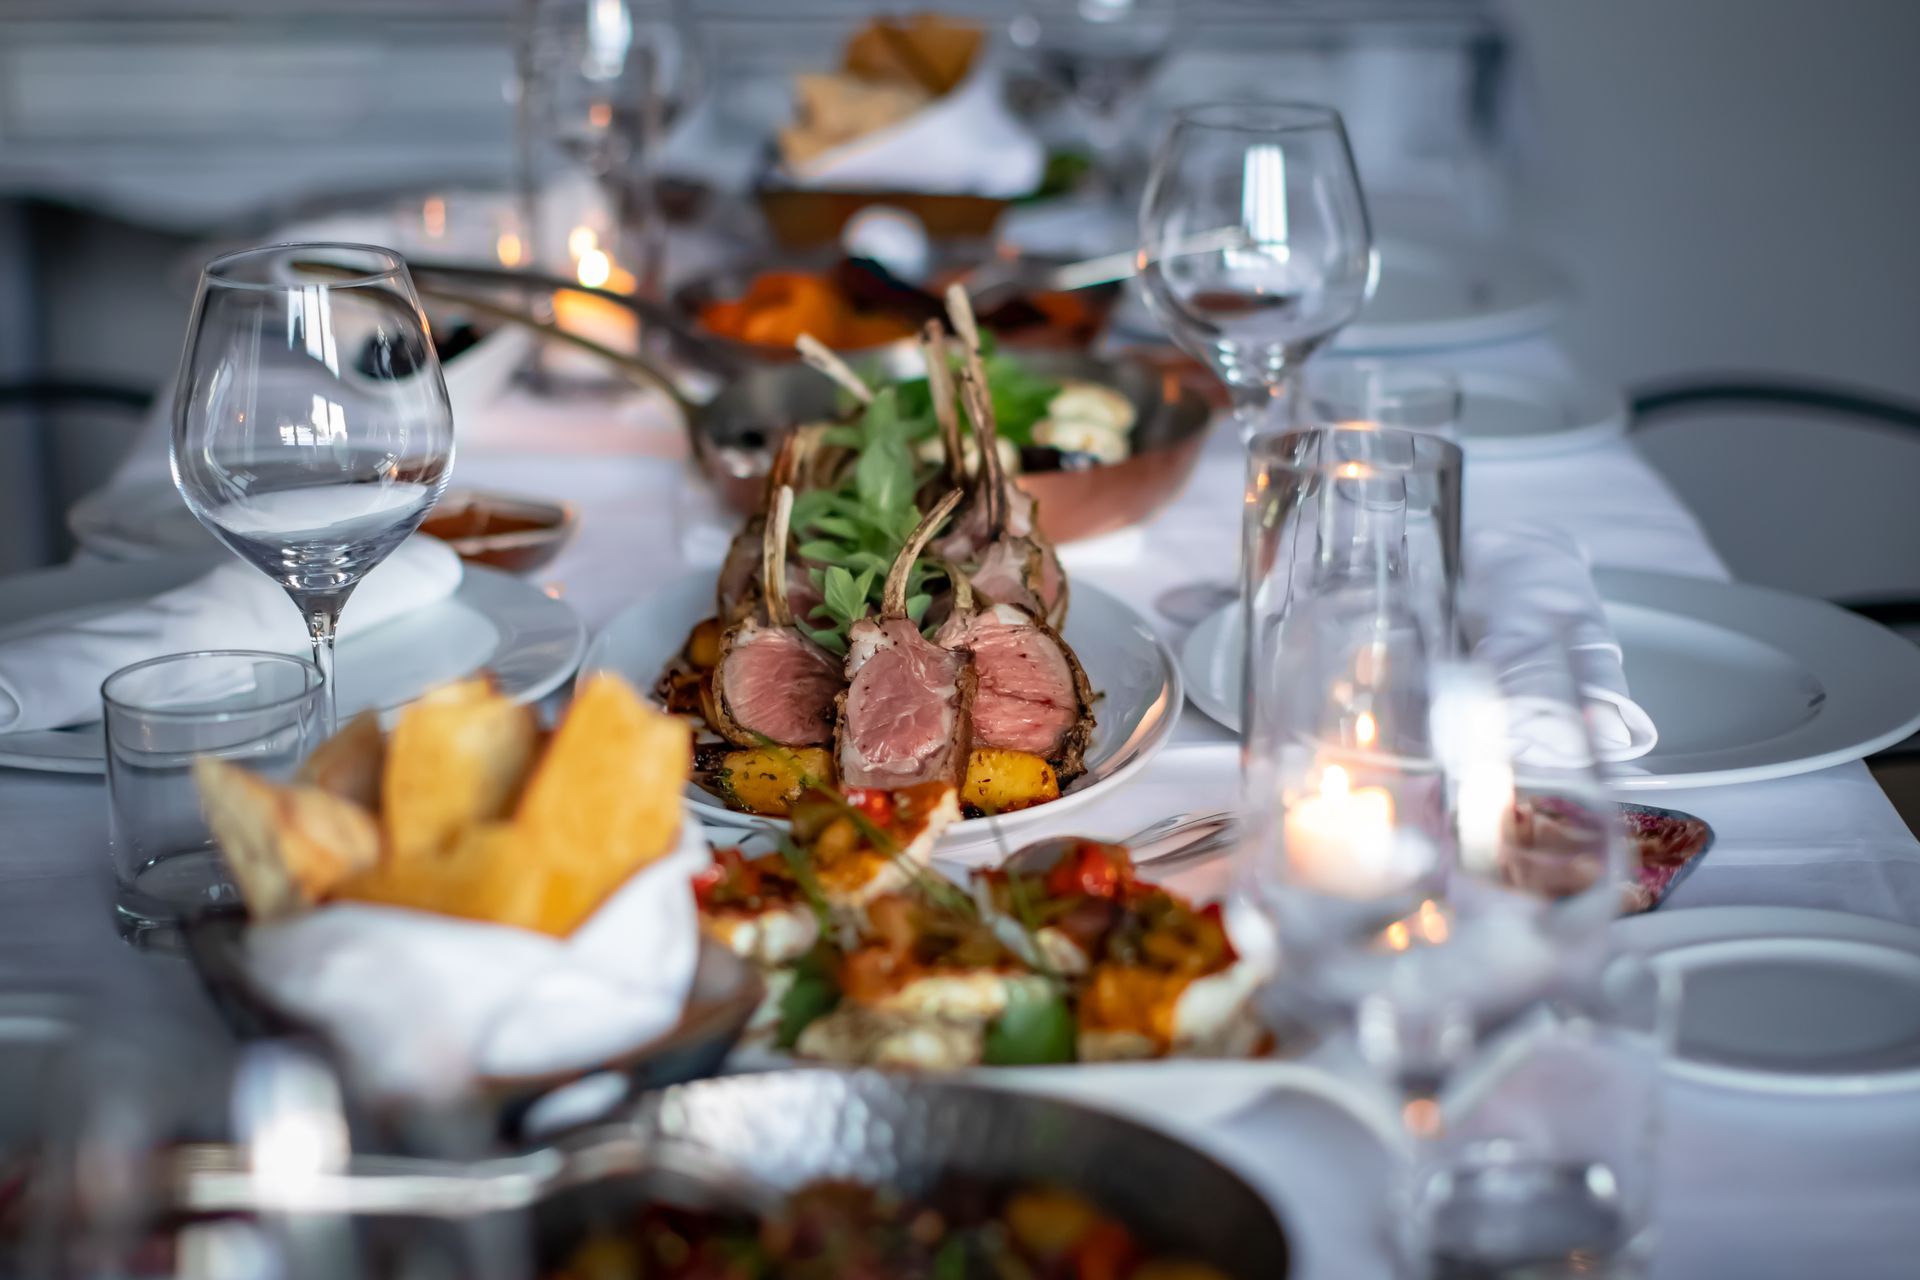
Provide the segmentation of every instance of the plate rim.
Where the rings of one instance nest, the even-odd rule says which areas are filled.
[[[1615,946],[1652,959],[1732,944],[1785,944],[1828,943],[1893,951],[1920,963],[1920,929],[1882,918],[1843,911],[1788,906],[1744,905],[1695,907],[1623,917],[1609,928]],[[1699,1061],[1681,1057],[1678,1045],[1665,1064],[1668,1074],[1702,1084],[1795,1095],[1862,1096],[1920,1088],[1920,1063],[1881,1070],[1815,1074]]]
[[[1541,402],[1558,401],[1575,411],[1583,420],[1575,425],[1518,436],[1479,437],[1466,433],[1463,422],[1457,441],[1465,452],[1484,461],[1534,460],[1576,452],[1623,437],[1629,427],[1629,408],[1624,393],[1618,388],[1571,372],[1557,377],[1469,369],[1458,372],[1462,393],[1470,405],[1477,388],[1482,395],[1506,393],[1513,399],[1530,398]]]
[[[1132,621],[1141,634],[1151,639],[1160,665],[1168,708],[1146,739],[1115,770],[1081,790],[1066,792],[1059,800],[1009,814],[957,821],[942,836],[937,848],[943,856],[974,850],[1051,817],[1070,811],[1134,777],[1164,749],[1177,729],[1187,696],[1184,675],[1176,654],[1143,614],[1112,593],[1089,581],[1074,585],[1075,599],[1098,597]],[[651,605],[672,594],[691,591],[695,583],[710,591],[714,569],[694,568],[616,611],[593,635],[578,666],[582,674],[611,668],[604,662],[612,633],[645,617]],[[688,782],[687,804],[706,827],[726,831],[778,827],[781,821],[725,809]]]
[[[1920,647],[1827,601],[1757,584],[1603,565],[1594,569],[1594,580],[1603,604],[1643,608],[1679,617],[1727,626],[1699,606],[1716,598],[1788,609],[1795,617],[1821,619],[1830,636],[1836,628],[1881,646],[1892,662],[1906,665],[1916,694],[1920,694]],[[1920,709],[1916,709],[1900,722],[1851,744],[1769,763],[1652,774],[1610,772],[1607,785],[1617,790],[1648,793],[1776,780],[1859,760],[1920,730]],[[1760,635],[1736,626],[1727,628],[1774,647],[1823,677],[1837,669],[1850,678],[1857,664],[1836,664],[1825,652],[1808,655],[1806,644],[1790,647],[1777,643],[1778,635]],[[1200,637],[1239,604],[1233,601],[1201,621],[1181,643],[1182,667],[1202,672],[1212,653],[1201,649]],[[1190,681],[1190,696],[1200,712],[1238,734],[1238,714],[1213,699],[1213,691],[1197,677]],[[1810,724],[1831,713],[1833,689],[1848,691],[1848,684],[1821,679],[1828,698]],[[1901,706],[1903,701],[1859,688],[1864,705]],[[1649,603],[1635,591],[1676,594],[1683,607],[1672,601]],[[1791,739],[1799,728],[1773,739]],[[1920,708],[1919,695],[1910,704]]]
[[[517,703],[533,703],[561,687],[579,668],[589,643],[583,619],[564,601],[550,596],[519,576],[485,566],[463,562],[461,584],[443,602],[456,602],[472,588],[464,604],[491,619],[495,616],[476,604],[488,598],[497,599],[500,592],[526,593],[527,598],[538,597],[556,610],[564,610],[572,625],[566,660],[508,694]],[[9,739],[15,735],[0,734],[0,769],[74,776],[103,776],[105,769],[105,755],[39,755],[9,748]],[[124,570],[130,561],[105,560],[96,563],[101,572]],[[30,731],[19,736],[60,731]],[[351,639],[342,642],[343,648],[352,643]]]
[[[1364,310],[1330,345],[1330,352],[1340,355],[1435,350],[1496,343],[1536,333],[1550,327],[1569,306],[1576,291],[1572,277],[1551,259],[1530,249],[1472,237],[1386,233],[1375,243],[1384,264],[1395,244],[1407,246],[1433,258],[1460,263],[1466,272],[1475,264],[1526,276],[1531,298],[1496,310],[1472,312],[1426,321],[1368,321]]]

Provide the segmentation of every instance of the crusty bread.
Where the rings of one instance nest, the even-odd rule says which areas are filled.
[[[375,866],[380,858],[380,831],[372,814],[354,802],[313,786],[276,784],[226,760],[205,756],[194,762],[194,775],[212,833],[254,919],[269,919],[290,914],[325,897],[343,882]]]
[[[442,853],[466,827],[506,816],[518,795],[538,745],[538,726],[532,708],[515,704],[498,692],[490,678],[480,677],[435,689],[401,711],[387,746],[382,777],[382,822],[389,860],[402,863]]]
[[[530,836],[542,862],[557,866],[600,866],[612,875],[611,884],[618,884],[636,869],[670,852],[678,843],[684,783],[692,764],[691,730],[685,721],[654,708],[618,677],[598,675],[583,682],[528,782],[513,821]]]
[[[366,710],[355,716],[316,749],[300,769],[296,780],[355,802],[371,812],[380,809],[380,787],[385,758],[385,741],[376,712]]]

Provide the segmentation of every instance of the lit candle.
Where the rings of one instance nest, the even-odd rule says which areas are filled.
[[[1297,880],[1306,887],[1339,897],[1370,898],[1392,894],[1416,882],[1432,863],[1425,841],[1416,834],[1397,829],[1393,796],[1383,787],[1353,787],[1346,768],[1330,763],[1322,769],[1318,792],[1300,797],[1287,806],[1284,823],[1284,854]]]
[[[638,318],[632,310],[609,299],[563,290],[554,296],[555,323],[564,331],[624,354],[635,354],[638,349]],[[630,294],[635,285],[634,276],[618,267],[604,250],[577,235],[570,237],[570,245],[578,241],[585,246],[577,258],[575,275],[582,285]],[[548,369],[586,376],[610,376],[613,371],[601,360],[581,351],[560,346],[551,351]]]

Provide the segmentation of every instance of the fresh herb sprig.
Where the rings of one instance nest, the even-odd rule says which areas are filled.
[[[854,467],[835,489],[805,491],[795,499],[792,524],[800,533],[799,556],[804,560],[823,599],[803,624],[815,641],[833,652],[845,654],[850,626],[878,609],[887,571],[922,516],[913,498],[923,477],[910,446],[919,431],[932,429],[931,420],[923,427],[902,413],[897,388],[883,388],[855,421],[826,430],[823,443],[856,451]],[[924,585],[932,570],[916,562],[909,580],[907,612],[918,624],[932,600]]]

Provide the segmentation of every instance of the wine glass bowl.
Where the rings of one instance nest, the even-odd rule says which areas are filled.
[[[1300,103],[1238,102],[1195,106],[1181,109],[1154,162],[1141,214],[1141,276],[1148,303],[1177,345],[1212,368],[1229,389],[1245,433],[1255,429],[1267,406],[1309,356],[1355,318],[1372,290],[1375,274],[1369,218],[1342,120],[1332,108]]]
[[[404,259],[390,249],[352,244],[290,244],[247,250],[216,259],[203,270],[175,391],[170,457],[174,482],[193,513],[222,543],[284,587],[306,619],[326,685],[329,723],[333,720],[332,637],[342,608],[358,583],[418,526],[446,486],[454,454],[451,408],[427,322]]]

